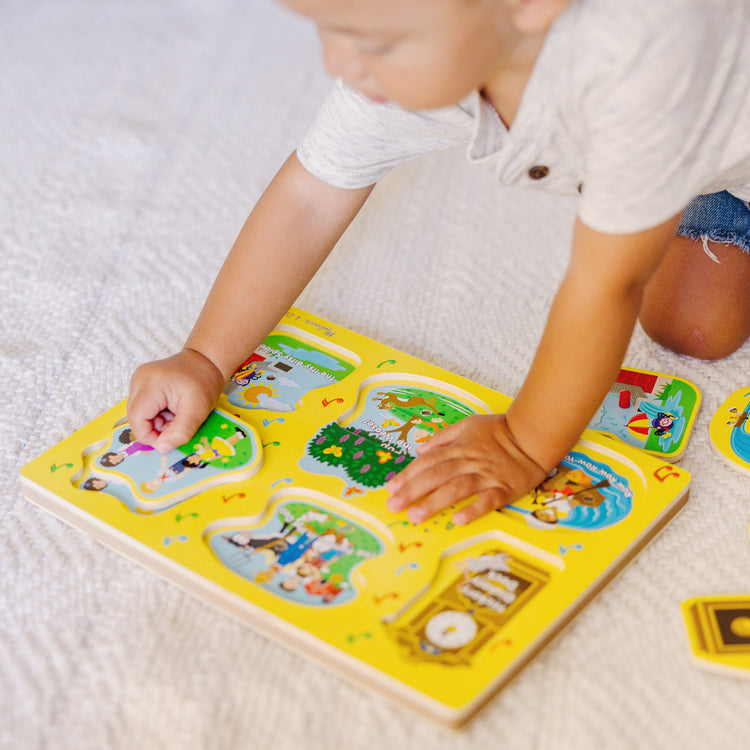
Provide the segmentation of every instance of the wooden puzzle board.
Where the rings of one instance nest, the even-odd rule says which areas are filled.
[[[63,519],[255,629],[394,701],[455,727],[465,722],[576,615],[580,610],[687,501],[688,472],[598,432],[589,431],[541,486],[516,504],[461,528],[451,524],[452,508],[418,526],[386,511],[384,483],[413,457],[416,446],[440,428],[469,414],[505,411],[510,398],[295,308],[290,311],[264,344],[235,374],[216,409],[192,441],[164,457],[135,442],[128,429],[124,401],[28,464],[21,473],[25,495]]]

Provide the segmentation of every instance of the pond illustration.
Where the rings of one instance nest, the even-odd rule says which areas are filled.
[[[639,371],[623,370],[590,423],[589,427],[610,433],[627,443],[653,453],[668,456],[675,454],[681,451],[699,404],[699,395],[692,385],[682,380]]]

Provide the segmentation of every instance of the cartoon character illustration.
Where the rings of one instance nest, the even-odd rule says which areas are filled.
[[[659,412],[655,418],[651,420],[651,425],[654,429],[657,435],[667,437],[671,436],[671,430],[677,418],[676,416],[668,412]]]
[[[286,599],[310,606],[320,606],[350,601],[357,593],[350,579],[352,570],[364,561],[382,554],[384,546],[379,537],[361,525],[309,502],[292,500],[281,503],[268,521],[260,527],[250,526],[214,532],[207,530],[206,537],[210,548],[224,565],[250,582]]]
[[[74,484],[84,489],[93,489],[114,497],[122,502],[132,511],[141,514],[161,511],[182,501],[210,486],[248,476],[257,471],[261,460],[260,447],[254,433],[227,413],[216,410],[210,414],[191,441],[164,455],[133,440],[130,426],[116,426],[102,451],[86,457],[83,474]]]
[[[682,450],[700,402],[700,395],[693,385],[680,379],[638,370],[623,369],[588,426],[611,433],[627,443],[661,456],[676,457]]]
[[[539,529],[550,530],[559,527],[581,530],[597,530],[616,524],[627,516],[632,508],[633,493],[627,480],[614,472],[610,466],[592,459],[574,450],[565,457],[543,482],[526,497],[499,511],[507,515],[520,514],[529,526]]]
[[[733,414],[735,418],[732,427],[730,438],[730,445],[732,450],[739,458],[750,464],[750,434],[747,430],[747,420],[750,407],[750,401],[738,414],[736,408]]]
[[[118,441],[125,446],[116,451],[110,451],[104,454],[100,459],[101,466],[116,466],[130,456],[153,451],[154,447],[135,440],[131,429],[127,428],[118,435]]]
[[[184,458],[167,467],[167,456],[161,456],[159,471],[156,476],[141,483],[140,488],[142,492],[149,493],[155,492],[161,488],[165,482],[176,482],[188,471],[195,468],[201,468],[208,465],[196,454],[192,454]]]
[[[750,432],[748,432],[748,416],[750,412],[750,390],[746,387],[737,390],[730,395],[716,412],[712,418],[709,429],[712,446],[732,467],[746,474],[750,474]]]
[[[340,381],[354,370],[355,355],[351,355],[351,360],[338,351],[334,351],[322,340],[313,342],[302,336],[290,332],[276,331],[239,367],[223,392],[234,406],[246,409],[263,409],[276,412],[290,412],[297,408],[303,396],[311,391]]]
[[[100,492],[108,487],[108,483],[105,479],[95,476],[90,477],[82,483],[81,487],[86,490]]]

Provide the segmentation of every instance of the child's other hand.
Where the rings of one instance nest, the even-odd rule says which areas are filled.
[[[491,511],[505,506],[520,498],[544,480],[547,472],[522,451],[513,438],[504,415],[484,415],[468,417],[435,434],[417,452],[419,456],[385,486],[391,494],[387,506],[390,511],[399,512],[408,508],[407,516],[412,523],[420,523],[441,510],[472,495],[478,495],[474,501],[454,514],[453,523],[465,524]]]
[[[198,352],[190,349],[185,349],[172,357],[144,364],[137,368],[131,380],[128,404],[128,419],[136,440],[155,446],[160,453],[166,453],[191,439],[214,406],[225,383],[222,374],[210,360]]]

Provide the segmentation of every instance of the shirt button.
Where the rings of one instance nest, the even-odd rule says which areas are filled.
[[[547,166],[541,165],[535,165],[529,169],[528,174],[531,179],[535,180],[539,180],[544,178],[548,175],[550,170]]]

